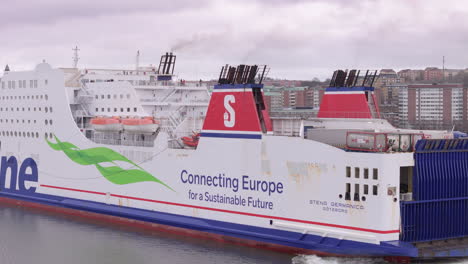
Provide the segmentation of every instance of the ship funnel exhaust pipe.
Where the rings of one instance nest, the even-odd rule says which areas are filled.
[[[158,69],[158,74],[163,75],[172,75],[174,74],[176,58],[176,54],[175,56],[172,52],[166,52],[165,55],[162,55]],[[166,77],[165,80],[167,79]]]

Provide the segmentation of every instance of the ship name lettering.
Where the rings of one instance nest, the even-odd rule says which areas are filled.
[[[38,182],[38,172],[37,163],[31,158],[26,158],[21,164],[18,171],[18,162],[15,156],[5,157],[4,155],[1,159],[0,178],[0,186],[1,190],[7,189],[12,190],[18,190],[21,192],[29,192],[33,193],[36,191],[36,187],[31,184],[33,182]],[[10,176],[9,187],[6,186],[7,181],[7,174],[9,170]]]

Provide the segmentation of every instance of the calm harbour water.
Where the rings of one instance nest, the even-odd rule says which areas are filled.
[[[0,264],[44,263],[57,264],[66,263],[70,264],[79,263],[119,264],[162,263],[186,263],[195,264],[224,263],[243,264],[250,263],[261,264],[266,263],[319,264],[335,264],[382,263],[382,260],[365,259],[322,258],[315,256],[296,256],[251,248],[171,235],[164,233],[151,234],[116,226],[108,226],[102,223],[91,223],[84,220],[47,214],[26,209],[0,205]],[[468,263],[464,261],[454,261],[458,263]]]

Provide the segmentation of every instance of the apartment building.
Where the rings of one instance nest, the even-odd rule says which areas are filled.
[[[398,99],[399,105],[399,126],[420,129],[451,129],[454,125],[465,126],[467,118],[466,116],[467,110],[467,89],[463,88],[463,84],[416,84],[400,87]]]

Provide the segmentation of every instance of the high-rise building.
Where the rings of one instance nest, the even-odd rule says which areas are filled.
[[[467,89],[461,84],[415,84],[404,87],[400,87],[399,92],[399,118],[400,126],[419,129],[450,129],[455,125],[461,128],[465,126],[467,118]]]

